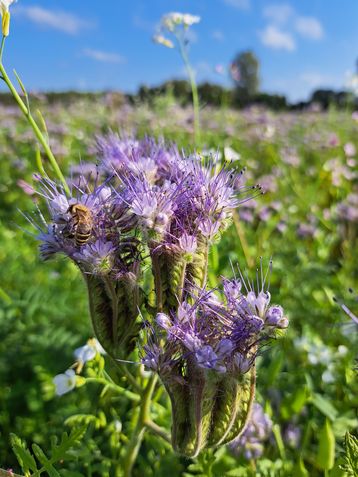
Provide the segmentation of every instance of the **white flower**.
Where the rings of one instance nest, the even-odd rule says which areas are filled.
[[[168,30],[168,31],[173,32],[178,25],[182,25],[186,28],[192,25],[200,22],[200,17],[195,15],[179,13],[180,12],[172,12],[163,16],[161,22],[162,26]]]
[[[191,25],[199,23],[201,19],[199,16],[195,15],[187,14],[183,14],[183,24],[186,26],[191,26]]]
[[[9,11],[9,6],[17,0],[0,0],[0,12],[2,16],[4,13]]]
[[[3,37],[7,37],[9,34],[10,22],[10,18],[9,7],[15,0],[0,0],[0,14],[2,18],[2,33]]]
[[[156,43],[160,44],[169,48],[174,48],[174,46],[173,42],[169,39],[166,38],[162,35],[158,34],[153,36],[153,41]]]
[[[92,339],[88,340],[87,344],[83,346],[78,348],[74,351],[74,355],[77,360],[81,363],[84,364],[89,361],[91,361],[95,357],[97,353],[104,354],[106,353],[98,341],[94,338]]]
[[[53,383],[55,384],[56,388],[56,393],[59,397],[60,396],[69,392],[75,388],[76,384],[76,375],[74,370],[72,369],[68,369],[64,374],[60,374],[56,375],[53,379]]]
[[[225,160],[229,162],[240,160],[241,156],[239,153],[229,146],[228,146],[224,148],[224,152]]]

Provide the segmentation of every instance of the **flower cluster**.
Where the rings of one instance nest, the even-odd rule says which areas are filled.
[[[192,365],[217,373],[227,373],[234,376],[247,373],[253,365],[258,351],[270,339],[275,336],[277,330],[287,328],[288,320],[284,315],[282,307],[278,305],[270,305],[270,294],[267,290],[269,269],[264,278],[261,273],[262,282],[259,290],[255,290],[244,278],[231,280],[225,279],[223,285],[222,299],[219,299],[214,291],[202,291],[194,301],[190,297],[179,305],[177,312],[169,314],[158,313],[156,317],[156,325],[160,338],[165,333],[164,348],[154,341],[147,346],[143,362],[146,366],[158,372],[166,374],[172,368],[169,364],[182,359],[190,361]],[[180,378],[185,379],[186,375],[184,371]],[[187,366],[181,369],[187,370]]]
[[[39,194],[46,200],[51,219],[49,225],[41,213],[41,223],[37,225],[41,256],[46,260],[58,253],[64,254],[74,261],[82,272],[89,289],[91,314],[94,328],[99,340],[108,353],[116,357],[122,357],[131,351],[139,332],[138,311],[143,299],[140,283],[142,271],[145,267],[144,250],[149,248],[155,281],[158,310],[165,311],[175,308],[182,290],[192,284],[203,286],[206,274],[204,261],[210,244],[229,224],[232,210],[251,195],[254,189],[241,185],[241,174],[208,161],[204,165],[199,155],[185,156],[179,153],[175,146],[167,146],[148,137],[140,140],[111,134],[98,140],[99,165],[95,174],[79,174],[71,186],[71,196],[66,195],[64,188],[47,178],[38,178]],[[125,326],[129,319],[132,326]]]
[[[242,185],[242,172],[221,165],[219,160],[204,157],[196,153],[185,157],[174,145],[170,146],[147,137],[141,140],[112,134],[97,139],[99,164],[95,171],[91,167],[71,181],[70,194],[47,178],[39,178],[40,193],[46,200],[51,218],[50,224],[40,213],[42,224],[38,225],[41,255],[45,260],[60,252],[74,261],[81,271],[88,287],[90,311],[94,331],[99,342],[113,359],[126,360],[144,338],[142,364],[158,374],[170,397],[173,411],[172,442],[175,450],[187,456],[195,456],[206,447],[217,447],[233,440],[244,428],[253,402],[255,385],[255,359],[261,347],[289,324],[280,305],[270,305],[269,287],[271,263],[265,274],[261,266],[257,274],[257,287],[241,275],[231,280],[223,278],[223,291],[207,290],[206,281],[210,246],[230,224],[234,209],[262,191],[260,187]],[[79,385],[72,369],[55,379],[59,394]],[[77,370],[96,353],[91,343],[77,352]],[[145,323],[152,332],[143,333],[142,312],[145,316]]]
[[[166,38],[162,32],[173,33],[176,37],[179,33],[178,29],[183,30],[181,33],[186,31],[189,27],[200,22],[200,17],[192,14],[175,12],[171,12],[162,16],[159,29],[157,34],[153,36],[153,41],[169,48],[174,48],[174,44],[170,39]]]

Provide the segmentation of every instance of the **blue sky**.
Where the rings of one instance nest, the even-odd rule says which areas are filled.
[[[346,74],[353,71],[358,54],[358,0],[295,0],[288,1],[264,0],[19,0],[12,8],[11,34],[7,41],[4,61],[8,68],[16,68],[29,90],[56,90],[77,89],[86,90],[117,89],[132,92],[142,83],[154,85],[172,77],[183,77],[183,68],[177,51],[154,44],[151,39],[162,14],[172,11],[187,12],[201,16],[201,23],[192,27],[191,61],[197,73],[198,81],[209,80],[229,85],[229,77],[215,73],[215,65],[221,64],[227,67],[237,51],[252,48],[261,61],[261,90],[284,93],[292,100],[305,99],[312,90],[319,87],[341,88],[346,82]]]

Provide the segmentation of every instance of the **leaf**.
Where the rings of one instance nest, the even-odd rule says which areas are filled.
[[[10,434],[10,439],[12,448],[15,455],[22,469],[26,474],[29,470],[36,471],[37,467],[36,462],[34,458],[26,447],[25,443],[17,436],[14,434]]]
[[[332,421],[334,421],[338,414],[338,413],[337,409],[333,406],[331,402],[321,395],[319,394],[313,393],[311,397],[311,401],[314,406],[318,409],[327,417]]]
[[[32,443],[32,449],[36,457],[43,466],[47,466],[46,465],[49,461],[43,450],[42,450],[40,446],[34,443],[33,445]]]
[[[80,427],[72,429],[71,433],[69,435],[65,432],[62,434],[61,441],[59,445],[51,449],[52,456],[51,460],[55,461],[59,461],[63,459],[68,450],[76,444],[83,436],[87,428],[87,425],[83,425]]]
[[[307,470],[304,465],[302,458],[300,458],[293,470],[293,477],[309,477],[308,471]]]
[[[319,439],[319,444],[318,453],[316,461],[318,466],[323,470],[329,470],[333,468],[335,460],[335,439],[330,422],[327,418],[323,427],[320,432]]]
[[[16,78],[22,91],[25,97],[26,95],[27,97],[27,92],[25,87],[23,83],[15,69],[13,71]]]
[[[358,477],[358,439],[354,436],[348,432],[345,434],[344,447],[345,453],[343,456],[344,464],[340,468],[346,472],[349,477]]]

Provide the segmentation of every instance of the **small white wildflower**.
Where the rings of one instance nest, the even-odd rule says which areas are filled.
[[[160,44],[169,48],[174,48],[174,46],[173,42],[162,35],[158,34],[153,36],[153,41],[158,44]]]
[[[240,160],[241,156],[239,153],[229,146],[228,146],[224,148],[224,152],[225,160],[229,162]]]
[[[9,6],[17,0],[0,0],[0,11],[1,15],[4,15],[4,13],[9,11]]]
[[[78,348],[74,351],[74,355],[77,360],[83,364],[89,361],[93,360],[97,353],[104,354],[106,353],[98,341],[94,338],[89,340],[88,340],[87,344],[83,346]]]
[[[15,1],[17,0],[0,0],[0,14],[2,18],[2,33],[5,38],[9,35],[10,19],[10,15],[9,10],[10,5]]]
[[[186,28],[192,25],[200,22],[200,17],[195,15],[179,13],[180,12],[171,12],[163,16],[161,21],[161,25],[169,31],[174,33],[176,26],[182,25]]]
[[[56,387],[56,391],[55,391],[58,396],[60,396],[69,392],[75,388],[76,384],[76,375],[74,370],[72,369],[68,369],[65,373],[56,375],[53,379],[53,383],[54,383]]]

